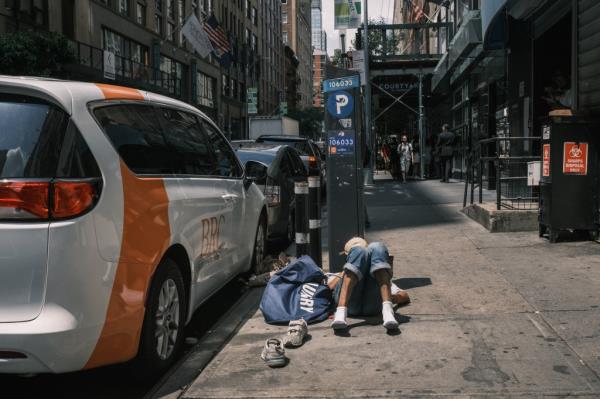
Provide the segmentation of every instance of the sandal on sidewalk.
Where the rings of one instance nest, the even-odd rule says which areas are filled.
[[[288,348],[293,347],[298,347],[302,345],[304,341],[305,336],[307,335],[308,329],[306,321],[302,319],[290,321],[288,329],[287,334],[283,339],[284,346]]]
[[[261,359],[270,367],[281,367],[285,366],[287,362],[287,358],[285,356],[285,351],[283,347],[280,339],[274,338],[270,338],[265,341],[265,344],[261,354]]]

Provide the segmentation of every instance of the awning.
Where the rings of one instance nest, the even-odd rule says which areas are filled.
[[[505,44],[506,34],[506,22],[505,13],[504,13],[507,0],[487,0],[481,2],[481,17],[482,25],[484,50],[493,50],[503,48]]]
[[[512,18],[519,20],[524,20],[531,17],[539,8],[548,2],[548,0],[486,0],[481,2],[481,14],[482,26],[484,41],[483,39],[484,50],[494,50],[503,49],[506,41],[507,27],[507,16],[505,12],[507,10],[508,14]],[[555,0],[551,5],[555,6],[559,3],[570,4],[570,0]]]

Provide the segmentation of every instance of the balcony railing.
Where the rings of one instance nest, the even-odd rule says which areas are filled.
[[[173,73],[167,73],[131,59],[115,55],[115,82],[134,87],[161,93],[174,97],[183,98],[182,87],[182,78],[178,77]],[[88,68],[95,72],[94,78],[105,77],[104,50],[79,42],[71,41],[70,45],[73,51],[75,57],[76,63],[80,66]]]
[[[370,47],[371,60],[374,62],[391,61],[439,60],[447,50],[448,45],[452,37],[452,23],[411,23],[409,24],[379,24],[369,25]],[[359,28],[357,48],[362,48],[362,39],[364,35],[364,28]]]

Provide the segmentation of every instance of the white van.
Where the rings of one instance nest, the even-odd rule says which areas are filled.
[[[162,96],[125,87],[47,79],[0,76],[0,373],[61,373],[138,359],[140,367],[159,372],[169,367],[183,341],[183,328],[197,307],[236,275],[261,262],[265,251],[266,203],[263,194],[245,175],[240,162],[219,129],[203,114],[190,105]]]

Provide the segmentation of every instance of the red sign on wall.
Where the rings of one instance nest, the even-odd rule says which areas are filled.
[[[546,177],[550,176],[550,144],[544,144],[543,147],[543,176]]]
[[[563,174],[587,175],[588,143],[564,142],[563,167]]]

